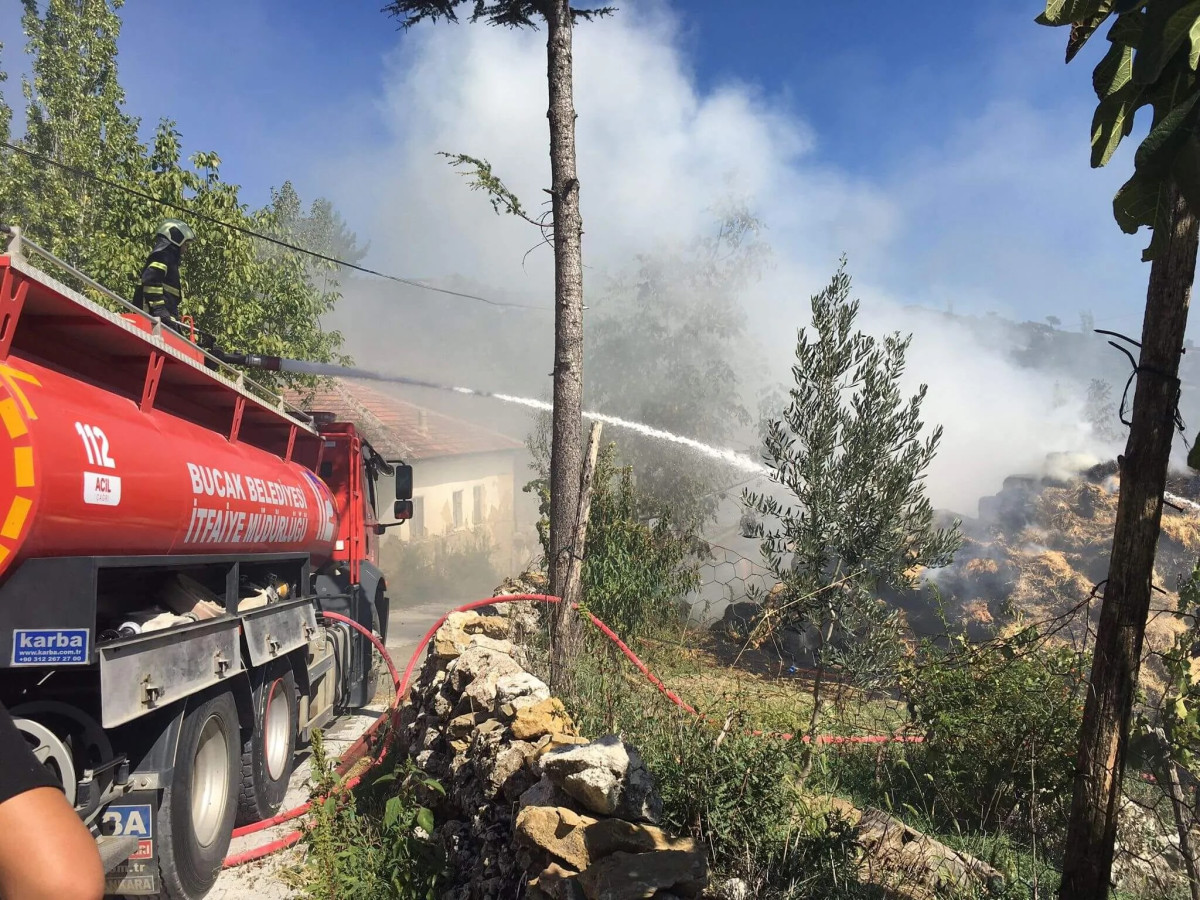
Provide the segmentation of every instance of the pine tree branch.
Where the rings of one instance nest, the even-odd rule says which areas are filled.
[[[467,178],[469,189],[486,192],[494,210],[498,215],[506,213],[517,217],[541,229],[545,240],[553,233],[552,213],[549,209],[536,218],[526,212],[518,196],[506,186],[500,178],[494,174],[491,164],[487,161],[464,154],[457,154],[441,151],[437,154],[447,158],[452,167],[467,167],[467,171],[458,173]]]

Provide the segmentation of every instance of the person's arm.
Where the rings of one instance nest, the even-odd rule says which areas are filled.
[[[105,877],[95,841],[47,770],[36,759],[5,709],[0,704],[0,897],[4,900],[100,900],[104,895]]]

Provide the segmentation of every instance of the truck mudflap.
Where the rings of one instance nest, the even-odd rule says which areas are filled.
[[[138,896],[157,895],[161,889],[155,840],[155,823],[158,795],[156,791],[135,791],[107,807],[102,817],[102,833],[116,837],[136,838],[138,847],[130,857],[109,870],[106,876],[106,894]]]

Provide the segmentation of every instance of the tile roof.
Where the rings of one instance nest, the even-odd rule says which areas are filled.
[[[339,421],[352,421],[375,449],[387,459],[402,459],[407,462],[479,453],[523,450],[522,443],[499,433],[386,394],[360,383],[334,378],[332,387],[321,388],[311,392],[290,392],[286,399],[308,411],[333,412]]]

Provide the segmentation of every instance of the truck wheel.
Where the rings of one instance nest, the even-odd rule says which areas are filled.
[[[163,895],[171,900],[197,900],[207,894],[215,883],[230,844],[237,799],[240,733],[236,703],[228,689],[214,694],[201,694],[191,700],[180,729],[174,775],[163,791],[157,817],[157,840]]]
[[[264,677],[254,688],[254,723],[252,731],[241,747],[241,785],[238,800],[237,825],[246,825],[271,817],[279,811],[288,787],[293,768],[298,718],[296,682],[291,668],[284,661],[275,661],[268,666]]]

